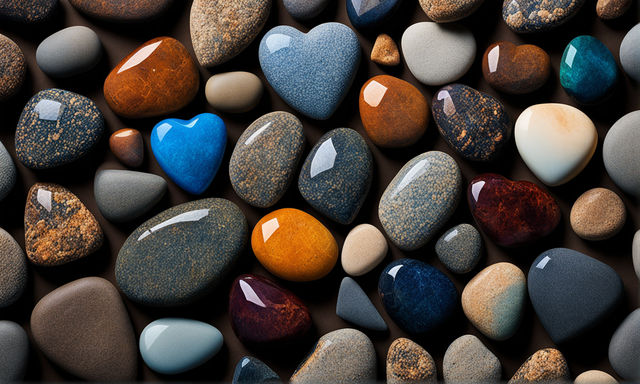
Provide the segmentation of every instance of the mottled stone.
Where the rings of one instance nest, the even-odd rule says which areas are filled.
[[[36,53],[36,60],[40,69],[50,77],[59,78],[63,78],[70,77],[85,73],[95,67],[102,57],[102,44],[97,34],[90,28],[83,26],[73,26],[61,30],[49,36],[39,44]]]
[[[398,338],[393,341],[388,350],[386,360],[386,383],[393,384],[413,383],[417,382],[424,383],[437,383],[437,370],[435,362],[429,353],[419,345],[411,340],[406,338]]]
[[[586,0],[503,0],[502,16],[508,27],[515,32],[520,33],[525,33],[544,32],[554,29],[570,20],[580,9]]]
[[[605,167],[608,174],[617,186],[630,195],[640,198],[640,156],[637,149],[640,148],[640,135],[637,134],[640,123],[640,111],[635,111],[627,114],[620,118],[608,131],[604,140],[602,152]]]
[[[112,134],[109,139],[109,146],[113,154],[124,164],[130,167],[139,167],[142,163],[144,159],[144,143],[141,133],[135,129],[125,128],[117,131]]]
[[[3,268],[0,268],[0,308],[4,308],[16,302],[22,295],[25,289],[27,281],[27,267],[25,254],[20,246],[12,236],[0,227],[0,264]]]
[[[469,224],[464,223],[456,226],[450,229],[439,238],[435,246],[435,250],[439,260],[444,264],[447,269],[455,273],[462,274],[467,273],[474,269],[480,260],[482,248],[482,239],[480,234],[476,228]]]
[[[638,24],[630,29],[628,33],[624,37],[621,43],[619,53],[620,62],[626,74],[637,82],[640,82],[640,52],[637,48],[640,43],[640,24]]]
[[[508,382],[510,384],[545,383],[568,381],[571,380],[567,363],[561,352],[556,349],[550,348],[546,348],[537,351],[527,359]]]
[[[633,238],[632,245],[632,253],[633,263],[636,274],[640,280],[640,230],[638,230],[635,234]]]
[[[356,281],[349,277],[344,277],[340,285],[336,307],[336,315],[344,320],[363,328],[378,331],[384,331],[388,329],[386,324],[369,298]]]
[[[205,91],[205,95],[208,102],[212,107],[223,112],[236,113],[246,112],[251,110],[257,106],[263,94],[263,84],[259,77],[252,73],[240,71],[229,72],[216,74],[210,77],[206,84]]]
[[[612,367],[623,379],[631,382],[640,380],[640,332],[637,331],[640,329],[640,309],[637,309],[630,314],[626,318],[619,326],[613,335],[610,342],[608,352],[608,357]]]
[[[49,20],[56,14],[59,7],[59,0],[3,0],[0,4],[0,20],[3,20],[16,23],[29,24],[33,24],[42,23]]]
[[[626,208],[621,198],[614,192],[605,188],[593,188],[583,193],[574,203],[571,209],[570,216],[571,227],[577,235],[586,240],[602,240],[610,238],[617,234],[621,230],[625,223],[626,219]]]
[[[575,378],[573,384],[618,384],[617,380],[607,373],[602,371],[596,370],[590,370],[582,373]]]
[[[395,42],[389,35],[383,33],[383,34],[378,35],[374,43],[370,56],[371,61],[381,65],[390,66],[397,66],[400,62],[400,55],[397,44]]]
[[[269,367],[262,361],[254,357],[249,356],[245,356],[239,360],[235,368],[233,377],[232,384],[249,384],[272,383],[272,384],[281,383],[280,377]]]
[[[399,0],[346,0],[347,14],[352,25],[358,29],[365,29],[369,30],[379,26],[387,21],[403,1]]]
[[[633,2],[632,0],[598,0],[596,6],[596,12],[598,17],[604,20],[609,20],[617,18],[622,16],[626,11],[630,9]]]
[[[483,56],[482,65],[483,77],[495,90],[511,94],[524,94],[532,92],[542,87],[548,79],[551,73],[551,64],[549,55],[540,47],[530,44],[516,45],[507,41],[500,41],[489,46]]]
[[[91,17],[110,22],[124,23],[143,22],[156,18],[168,9],[174,0],[112,0],[106,1],[84,0],[69,0],[70,4],[79,11]]]
[[[21,89],[25,78],[26,70],[26,61],[23,52],[17,44],[4,35],[0,34],[0,101],[4,101],[12,97]]]
[[[29,340],[27,334],[21,326],[15,322],[4,320],[0,320],[0,381],[5,382],[22,382],[27,369],[29,350]]]
[[[468,334],[460,337],[453,341],[446,350],[443,361],[443,377],[445,383],[451,383],[455,384],[460,383],[496,383],[500,382],[502,374],[502,367],[499,360],[476,336]]]
[[[14,187],[16,183],[17,173],[15,165],[10,155],[2,143],[0,141],[0,201],[7,197]]]
[[[386,239],[380,230],[371,224],[360,224],[352,229],[348,234],[342,246],[341,261],[342,266],[345,272],[352,276],[360,276],[366,274],[377,266],[385,257],[388,251],[388,245]]]
[[[308,20],[313,18],[319,15],[327,6],[332,0],[283,0],[283,4],[288,13],[295,19],[300,20]]]
[[[455,21],[465,18],[477,10],[484,1],[485,0],[420,0],[419,3],[426,14],[431,20],[439,23],[443,23]]]

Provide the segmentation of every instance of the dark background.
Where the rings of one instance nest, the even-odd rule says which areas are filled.
[[[609,127],[624,114],[640,108],[640,88],[623,74],[620,86],[608,101],[598,106],[582,108],[596,124],[599,134],[598,148],[587,168],[569,184],[549,189],[559,202],[563,215],[562,223],[550,237],[532,246],[515,249],[501,249],[485,238],[485,255],[475,271],[463,277],[447,273],[433,252],[436,238],[419,251],[403,252],[392,245],[385,261],[373,271],[357,280],[366,291],[389,325],[389,333],[369,333],[378,353],[379,379],[384,379],[386,350],[395,338],[407,335],[392,322],[383,309],[377,293],[377,280],[381,271],[393,258],[412,257],[431,263],[451,277],[461,293],[466,282],[487,265],[502,261],[515,262],[526,274],[533,259],[541,252],[553,247],[570,247],[610,264],[623,278],[626,294],[622,310],[576,344],[559,347],[569,362],[572,378],[588,369],[601,369],[614,375],[607,359],[607,346],[612,333],[623,318],[638,305],[638,282],[632,267],[631,242],[639,221],[638,202],[615,187],[605,171],[602,159],[602,142]],[[225,345],[222,351],[207,364],[186,374],[167,378],[152,372],[140,361],[138,379],[143,380],[188,380],[231,381],[234,366],[243,355],[251,354],[259,357],[287,379],[319,336],[333,330],[350,326],[335,315],[335,305],[340,281],[345,274],[338,263],[331,274],[320,281],[308,283],[289,283],[270,276],[257,262],[248,248],[235,271],[210,295],[187,307],[168,309],[145,308],[124,298],[137,334],[152,320],[167,316],[193,318],[213,324],[225,335]],[[52,87],[64,88],[87,96],[96,102],[105,117],[109,134],[123,127],[138,128],[145,136],[146,160],[140,170],[164,175],[151,154],[148,140],[150,129],[162,118],[131,120],[118,118],[106,105],[102,92],[102,85],[110,69],[139,45],[155,36],[168,35],[179,39],[193,55],[189,32],[190,1],[177,0],[171,10],[161,19],[136,25],[114,25],[86,18],[62,0],[62,10],[50,25],[38,27],[0,26],[0,31],[19,44],[28,61],[28,75],[23,91],[8,103],[0,105],[0,138],[15,159],[14,131],[22,109],[28,99],[37,91]],[[637,2],[623,19],[605,23],[596,17],[594,0],[590,0],[572,21],[554,32],[529,36],[513,34],[501,19],[501,1],[488,0],[476,13],[462,22],[473,30],[478,48],[476,60],[468,74],[459,81],[498,97],[505,104],[513,123],[524,108],[535,103],[559,102],[575,105],[559,84],[558,73],[560,59],[565,46],[576,35],[591,34],[603,41],[618,61],[619,45],[625,33],[637,22],[640,12]],[[0,310],[0,318],[17,321],[28,329],[31,310],[38,300],[53,289],[81,277],[99,275],[114,282],[114,266],[117,253],[129,233],[152,215],[171,206],[194,199],[170,182],[168,195],[152,213],[127,225],[114,225],[101,216],[92,193],[94,172],[99,168],[125,169],[108,150],[108,133],[89,157],[70,166],[45,172],[34,172],[18,163],[19,179],[13,193],[0,204],[0,224],[24,246],[23,215],[26,193],[34,181],[57,182],[77,194],[98,219],[107,236],[100,252],[79,261],[57,268],[38,268],[30,266],[28,288],[23,298],[12,307]],[[201,197],[225,197],[240,206],[252,227],[264,215],[272,210],[285,207],[296,207],[311,213],[330,228],[340,245],[353,225],[368,222],[380,227],[377,217],[377,204],[384,189],[405,162],[423,152],[436,149],[450,153],[461,167],[466,182],[479,173],[492,171],[514,178],[540,183],[521,161],[513,142],[509,143],[502,158],[493,164],[475,164],[462,160],[441,139],[432,120],[423,139],[409,149],[389,150],[379,149],[369,142],[375,161],[375,174],[372,188],[360,213],[352,225],[344,226],[331,222],[314,211],[300,196],[294,184],[280,202],[271,209],[256,209],[242,202],[233,191],[228,179],[228,160],[236,141],[244,129],[259,116],[273,110],[293,111],[267,86],[264,98],[254,111],[237,115],[221,114],[228,128],[229,138],[223,164],[211,186]],[[314,326],[313,334],[296,345],[282,347],[276,350],[249,350],[240,343],[231,329],[227,311],[230,283],[237,274],[251,272],[271,277],[301,297],[311,310]],[[369,77],[385,73],[405,79],[419,88],[429,100],[437,89],[421,85],[414,79],[403,62],[398,67],[388,68],[375,65],[368,58],[377,32],[388,32],[398,44],[404,29],[415,22],[428,20],[416,0],[405,0],[399,10],[387,24],[370,34],[358,33],[363,51],[363,59],[350,92],[334,116],[328,121],[320,122],[301,117],[307,138],[306,154],[324,132],[337,127],[351,127],[365,136],[358,113],[358,96],[360,88]],[[532,95],[516,96],[501,94],[491,89],[481,76],[481,60],[484,50],[492,43],[501,40],[537,44],[550,54],[554,71],[546,86]],[[98,32],[105,49],[105,55],[99,66],[88,74],[71,80],[54,81],[40,71],[35,62],[35,50],[40,41],[57,30],[71,25],[86,25]],[[508,380],[526,358],[538,349],[553,345],[528,302],[520,329],[514,337],[504,342],[491,341],[474,329],[461,312],[449,326],[436,334],[412,339],[420,343],[436,360],[440,377],[444,352],[451,341],[466,333],[474,333],[499,357],[503,365],[503,379]],[[581,240],[572,231],[567,220],[571,205],[581,193],[598,185],[611,188],[623,197],[630,215],[622,232],[610,240],[595,242]],[[201,69],[201,88],[196,98],[188,107],[170,116],[186,119],[204,111],[215,112],[205,101],[204,84],[210,74],[235,70],[250,70],[264,79],[259,67],[257,55],[260,38],[271,28],[280,24],[288,24],[305,31],[320,23],[334,20],[350,25],[346,13],[345,0],[331,1],[326,11],[315,20],[304,24],[294,21],[283,8],[281,0],[275,0],[267,25],[255,41],[240,56],[213,70]],[[74,380],[33,348],[26,380]],[[454,216],[445,229],[462,222],[474,223],[464,197]]]

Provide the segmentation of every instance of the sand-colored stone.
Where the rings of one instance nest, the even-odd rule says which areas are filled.
[[[602,240],[610,238],[617,234],[622,228],[626,220],[626,209],[624,204],[620,197],[614,192],[605,188],[594,188],[582,194],[575,202],[572,207],[570,215],[570,221],[572,228],[577,235],[586,240]]]
[[[376,39],[374,45],[372,49],[370,58],[374,62],[381,65],[390,66],[394,66],[400,64],[400,55],[397,44],[394,41],[389,35],[385,34],[380,34]]]
[[[618,382],[617,380],[607,373],[602,371],[596,370],[590,370],[582,373],[576,377],[573,384],[617,384]]]
[[[379,229],[370,224],[360,224],[351,230],[345,239],[342,250],[341,259],[342,266],[346,273],[352,276],[360,276],[365,274],[373,269],[383,260],[387,253],[388,249],[388,245],[386,239]]]
[[[263,93],[263,85],[261,80],[253,73],[241,71],[235,71],[233,72],[220,73],[210,77],[206,84],[205,93],[207,100],[212,107],[223,112],[236,113],[246,112],[254,108],[259,102]]]
[[[566,360],[559,350],[552,348],[546,348],[537,351],[526,360],[509,381],[508,384],[514,384],[537,383],[543,382],[547,383],[554,382],[565,382],[570,380],[569,370]]]

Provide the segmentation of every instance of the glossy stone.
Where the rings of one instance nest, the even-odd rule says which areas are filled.
[[[551,73],[551,64],[549,55],[540,47],[530,44],[517,45],[507,41],[502,41],[491,44],[483,55],[482,65],[483,77],[495,90],[511,94],[524,94],[532,92],[542,87],[548,79]]]
[[[0,6],[0,20],[24,24],[33,24],[42,23],[49,20],[57,13],[59,6],[59,0],[3,0]]]
[[[249,356],[243,356],[238,362],[235,368],[232,384],[241,384],[280,383],[281,381],[279,376],[268,366],[257,358]]]
[[[263,83],[254,73],[239,71],[230,72],[215,74],[208,79],[205,89],[205,93],[208,103],[214,108],[223,112],[236,113],[246,112],[256,107],[261,99],[263,92]]]
[[[481,230],[500,246],[513,247],[532,243],[550,234],[559,224],[561,217],[560,209],[554,198],[547,192],[535,184],[527,181],[511,181],[500,175],[494,174],[481,174],[473,179],[469,184],[467,194],[470,210]]]
[[[394,148],[408,146],[417,142],[425,133],[429,119],[429,110],[426,99],[418,89],[406,81],[387,75],[379,75],[368,80],[361,89],[359,99],[359,108],[361,120],[365,130],[370,139],[378,146]]]
[[[69,0],[70,4],[79,11],[91,17],[110,22],[123,23],[145,22],[156,18],[170,8],[174,0],[112,0],[106,1],[84,0]]]
[[[156,124],[151,133],[150,143],[152,151],[157,161],[167,175],[180,187],[191,194],[198,195],[203,193],[209,186],[215,177],[222,162],[227,140],[226,126],[221,118],[216,115],[208,113],[202,113],[189,120],[184,120],[172,118],[163,120]]]
[[[17,173],[15,165],[12,158],[6,149],[4,145],[0,141],[0,201],[7,197],[14,187],[16,183]]]
[[[163,306],[183,304],[192,301],[213,289],[224,277],[238,259],[246,244],[248,228],[246,220],[240,209],[228,200],[216,198],[209,198],[181,204],[166,210],[148,220],[135,230],[124,243],[118,254],[115,267],[115,277],[120,288],[125,295],[132,300],[146,305]]]
[[[84,257],[98,250],[103,242],[103,233],[99,224],[93,215],[75,195],[65,188],[56,184],[36,183],[30,189],[28,193],[24,216],[25,238],[25,247],[28,258],[33,264],[41,266],[54,266],[64,264]]]
[[[308,20],[313,18],[319,15],[327,6],[332,0],[283,0],[283,4],[288,13],[295,19],[300,20]]]
[[[112,134],[109,139],[109,147],[113,154],[124,164],[130,167],[139,167],[142,163],[144,159],[144,145],[141,133],[135,129],[125,128],[117,131]]]
[[[387,21],[397,8],[401,2],[401,0],[347,0],[346,2],[347,14],[351,23],[355,28],[362,29],[368,29],[376,27]]]
[[[640,82],[640,52],[637,47],[640,43],[640,24],[636,24],[633,28],[631,28],[624,37],[621,43],[619,53],[620,62],[627,75],[637,82]]]
[[[476,228],[469,224],[464,223],[456,226],[445,232],[438,240],[435,246],[435,250],[439,260],[443,263],[448,270],[460,274],[467,273],[474,269],[480,260],[482,248],[482,239],[480,234]]]
[[[599,18],[605,20],[609,20],[614,19],[620,17],[630,9],[633,2],[632,0],[598,0],[596,6],[596,12]]]
[[[349,224],[355,219],[366,198],[370,188],[373,175],[373,159],[370,151],[364,139],[355,130],[347,128],[339,128],[330,131],[321,137],[312,149],[303,164],[298,181],[298,188],[303,198],[314,208],[331,219],[342,224]]]
[[[635,111],[627,114],[620,118],[607,132],[603,145],[602,153],[605,167],[608,174],[617,186],[630,195],[640,198],[640,154],[637,149],[640,148],[640,135],[637,134],[640,121],[640,111]]]
[[[251,240],[252,249],[259,262],[271,273],[285,280],[302,282],[316,280],[325,276],[333,269],[338,257],[338,246],[331,232],[320,222],[312,216],[300,210],[291,208],[284,208],[272,212],[262,217],[253,229]]]
[[[596,370],[590,370],[582,373],[575,378],[574,384],[618,384],[617,380],[607,373],[602,371]]]
[[[272,29],[262,38],[259,49],[259,59],[262,70],[272,88],[286,103],[299,112],[314,119],[325,120],[332,116],[346,95],[353,81],[360,62],[361,52],[359,41],[353,30],[343,24],[332,22],[318,25],[305,34],[292,27],[281,25]]]
[[[459,20],[468,16],[477,10],[484,1],[485,0],[456,0],[452,1],[448,0],[420,0],[419,2],[423,10],[431,20],[440,23],[445,23]]]
[[[5,308],[16,302],[22,295],[25,289],[27,281],[27,266],[25,254],[20,246],[12,236],[0,227],[0,264],[3,268],[0,268],[0,308]]]
[[[387,325],[369,298],[356,281],[349,277],[344,277],[340,285],[336,307],[336,315],[344,320],[366,329],[377,331],[383,331],[387,330]]]
[[[419,345],[411,340],[406,338],[397,338],[392,342],[387,353],[386,362],[386,382],[389,384],[399,384],[419,382],[422,383],[437,383],[437,370],[435,362],[429,353]]]
[[[104,95],[108,105],[114,112],[123,117],[130,118],[140,118],[164,115],[177,111],[185,106],[195,98],[199,88],[199,74],[196,66],[186,48],[178,41],[170,37],[157,37],[143,44],[123,59],[119,63],[110,73],[104,82]]]
[[[609,345],[608,354],[609,361],[614,369],[624,380],[631,381],[636,381],[640,380],[640,334],[638,330],[640,327],[640,309],[637,309],[630,314],[626,318],[618,327],[612,337]]]
[[[593,188],[580,195],[571,208],[570,217],[571,226],[575,233],[582,238],[588,240],[602,240],[610,238],[619,233],[626,221],[626,208],[621,198],[614,192],[605,188]]]
[[[500,382],[502,374],[502,367],[498,358],[474,335],[467,334],[460,337],[453,341],[446,350],[443,361],[443,377],[445,383],[496,383]]]
[[[635,272],[639,279],[640,279],[640,230],[638,230],[635,234],[632,241],[632,256],[634,268]]]
[[[19,46],[12,40],[6,36],[0,34],[0,101],[5,101],[17,94],[22,87],[25,78],[26,70],[26,61],[23,53]]]
[[[508,27],[516,33],[526,33],[545,32],[554,29],[570,20],[580,9],[584,4],[586,0],[503,0],[502,16]]]
[[[370,224],[360,224],[349,231],[342,246],[341,259],[341,263],[343,268],[346,273],[352,276],[360,276],[366,274],[377,266],[385,257],[388,251],[388,247],[387,240],[379,229]]]
[[[238,140],[231,156],[229,167],[229,175],[231,184],[238,196],[251,205],[262,208],[270,207],[280,200],[290,185],[294,177],[305,146],[305,139],[303,125],[297,117],[287,112],[277,111],[262,116],[253,122],[242,134]]]
[[[304,336],[309,330],[312,324],[309,311],[305,304],[291,292],[280,287],[273,282],[263,277],[245,274],[236,278],[232,285],[229,300],[229,312],[231,325],[238,338],[244,343],[251,345],[263,344],[272,345],[280,343],[292,342]]]
[[[36,60],[38,65],[42,71],[51,77],[58,78],[63,78],[78,75],[87,72],[97,65],[102,56],[102,45],[99,37],[92,29],[82,26],[73,26],[61,30],[51,35],[41,42],[36,51]]]
[[[370,56],[371,61],[384,66],[397,66],[400,62],[400,55],[396,42],[388,35],[383,33],[383,34],[378,35],[374,43]]]
[[[511,123],[504,107],[498,99],[462,84],[452,84],[444,87],[436,92],[432,101],[432,113],[441,135],[452,148],[464,158],[474,161],[489,161],[494,160],[502,149],[511,138]]]
[[[570,380],[569,368],[563,355],[559,350],[552,348],[546,348],[537,351],[527,359],[511,378],[508,383],[513,384],[538,383],[565,382]]]
[[[0,381],[5,382],[18,382],[22,381],[27,369],[29,350],[29,339],[27,334],[21,326],[14,322],[6,320],[0,320]]]
[[[413,250],[421,247],[429,241],[447,222],[457,206],[462,185],[462,177],[458,166],[453,158],[443,152],[435,151],[430,151],[417,156],[405,164],[384,191],[378,207],[378,215],[383,228],[390,239],[395,245],[404,250]]]

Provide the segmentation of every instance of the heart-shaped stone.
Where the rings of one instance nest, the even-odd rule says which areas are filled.
[[[386,21],[393,13],[397,8],[401,2],[401,0],[347,0],[347,12],[350,22],[355,28],[362,29],[367,29],[375,27]]]
[[[490,45],[484,53],[482,64],[483,77],[495,89],[502,92],[513,94],[523,94],[533,92],[545,84],[551,72],[550,57],[545,51],[537,46],[529,44],[517,45],[507,41],[501,41]]]
[[[226,127],[221,118],[216,115],[208,113],[204,113],[196,116],[190,120],[166,119],[160,122],[153,128],[150,141],[153,154],[165,173],[180,187],[190,193],[198,195],[204,192],[213,180],[220,166],[225,149],[227,138]]]
[[[259,49],[259,58],[261,67],[269,83],[282,99],[293,108],[312,118],[320,120],[328,119],[336,110],[348,91],[354,79],[361,57],[360,46],[357,36],[350,28],[343,24],[332,22],[319,25],[305,34],[290,26],[278,26],[270,30],[262,39]]]

